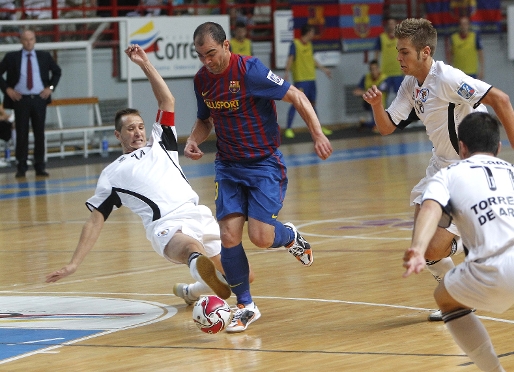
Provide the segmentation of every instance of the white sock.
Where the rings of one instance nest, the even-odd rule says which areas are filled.
[[[205,284],[198,281],[196,282],[188,285],[188,288],[190,296],[194,298],[197,298],[204,294],[208,293],[212,293],[212,291],[209,286]]]
[[[189,270],[191,275],[196,281],[196,283],[190,284],[189,286],[189,290],[196,298],[202,294],[209,293],[213,293],[212,289],[207,285],[198,272],[196,264],[197,262],[197,257],[190,262]],[[216,269],[216,274],[219,280],[227,284],[227,282],[221,273]]]
[[[207,285],[203,280],[198,272],[196,262],[197,264],[197,257],[196,257],[189,263],[189,267],[191,276],[197,281],[204,284],[205,285]]]
[[[504,371],[496,354],[489,336],[485,328],[478,318],[473,312],[464,316],[447,322],[446,327],[459,347],[466,353],[479,369],[483,371],[498,372],[504,372]]]
[[[457,236],[455,236],[455,238],[457,245],[457,249],[454,255],[459,254],[464,252],[463,245],[461,237]]]
[[[454,268],[455,266],[451,258],[447,257],[440,260],[433,264],[425,266],[427,267],[427,268],[437,281],[440,282],[448,271]]]

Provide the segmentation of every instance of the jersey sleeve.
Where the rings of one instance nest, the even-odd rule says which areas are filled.
[[[361,79],[357,86],[362,89],[365,90],[365,74]]]
[[[448,169],[446,168],[438,172],[433,177],[429,179],[427,186],[422,196],[422,201],[429,200],[433,200],[440,204],[443,210],[443,214],[439,223],[440,227],[446,228],[450,225],[451,221],[451,214],[450,193],[448,183]]]
[[[412,104],[412,100],[409,94],[409,87],[412,82],[408,79],[412,77],[407,76],[403,81],[399,89],[395,98],[391,104],[386,110],[390,117],[394,125],[403,128],[412,121],[412,112],[414,108]]]
[[[296,47],[294,42],[291,42],[290,46],[289,47],[289,51],[288,56],[291,56],[295,57],[296,55]]]
[[[115,208],[120,208],[122,205],[121,200],[115,192],[109,181],[106,170],[104,169],[99,178],[95,192],[95,195],[87,200],[86,203],[87,208],[91,211],[94,209],[98,210],[103,216],[106,221],[110,214]]]
[[[476,45],[475,46],[477,50],[481,50],[483,49],[482,42],[480,35],[480,33],[476,33],[475,36],[475,41]]]
[[[262,98],[274,100],[281,100],[287,92],[291,84],[276,74],[268,68],[257,58],[250,58],[247,62],[247,72],[245,76],[246,82],[246,86],[250,88],[252,95]]]
[[[381,47],[381,38],[379,37],[377,37],[375,41],[375,45],[373,50],[378,51],[380,52],[382,48]]]
[[[467,104],[476,108],[482,99],[492,87],[491,85],[483,81],[471,77],[460,70],[447,65],[440,79],[445,83],[441,84],[441,97],[439,98],[458,104]]]
[[[197,102],[197,118],[201,120],[205,120],[210,117],[210,111],[203,99],[197,88],[196,79],[195,77],[194,90],[195,95]]]
[[[152,136],[155,143],[155,139],[160,139],[160,141],[166,150],[171,151],[178,151],[177,137],[175,125],[175,113],[166,111],[158,110],[156,121],[154,124]]]

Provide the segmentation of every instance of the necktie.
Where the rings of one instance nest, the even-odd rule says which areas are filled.
[[[32,67],[31,58],[31,53],[27,54],[27,89],[30,90],[32,89],[33,85]]]

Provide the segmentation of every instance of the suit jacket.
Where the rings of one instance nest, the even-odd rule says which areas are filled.
[[[12,99],[6,94],[6,89],[9,87],[14,89],[15,85],[19,82],[20,75],[22,54],[22,50],[7,53],[0,63],[0,88],[4,94],[4,100],[3,104],[5,108],[14,108]],[[41,79],[44,87],[52,86],[56,87],[61,77],[61,69],[54,60],[50,53],[46,51],[35,50],[39,67]],[[51,102],[51,95],[47,100],[47,104]],[[3,76],[6,71],[8,73],[5,80]]]

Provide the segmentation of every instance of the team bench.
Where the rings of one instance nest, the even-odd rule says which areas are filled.
[[[113,124],[103,125],[98,97],[75,97],[73,98],[63,98],[53,99],[51,103],[47,107],[55,107],[57,116],[57,126],[54,128],[45,129],[45,146],[47,150],[47,157],[59,157],[63,158],[68,155],[82,154],[86,158],[92,153],[102,153],[102,137],[111,135],[114,129]],[[73,105],[92,105],[94,109],[96,122],[96,126],[72,127],[64,128],[60,108],[64,106],[71,106]]]

